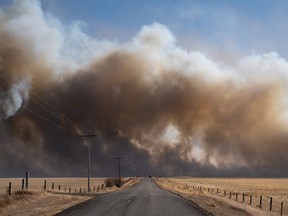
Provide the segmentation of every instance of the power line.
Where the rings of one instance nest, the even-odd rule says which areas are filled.
[[[74,135],[76,134],[75,132],[64,127],[51,121],[48,119],[47,119],[39,114],[33,111],[26,107],[22,107],[29,112],[45,121],[46,121],[54,125],[67,131]]]
[[[41,107],[50,113],[58,118],[60,118],[60,116],[59,116],[50,110],[46,107],[41,104],[33,98],[31,96],[31,100],[33,101]],[[84,130],[82,128],[78,127],[78,126],[66,121],[66,124],[67,122],[70,126],[75,127],[81,130]]]
[[[32,94],[36,97],[43,103],[46,105],[44,105],[39,102],[34,98],[30,95],[31,100],[33,101],[41,107],[52,114],[60,119],[64,120],[66,123],[73,127],[80,129],[80,130],[88,132],[88,130],[82,127],[78,124],[73,121],[62,113],[57,110],[50,104],[43,99],[31,90],[31,94]],[[26,107],[22,107],[26,110],[42,119],[67,131],[72,132],[72,131],[49,120],[37,113],[31,110]],[[6,81],[11,84],[13,84],[12,83],[11,79],[7,78],[7,77],[0,73],[0,76]],[[5,66],[6,71],[10,71],[6,68]],[[50,107],[50,109],[46,107],[46,106]],[[74,131],[73,134],[76,134]],[[52,109],[53,111],[49,110]]]
[[[62,119],[63,116],[64,120],[66,120],[67,123],[75,127],[84,131],[89,132],[88,130],[82,127],[78,124],[73,121],[69,118],[67,117],[62,113],[57,110],[50,104],[43,99],[35,93],[32,91],[31,90],[31,94],[35,95],[35,96],[49,107],[53,110],[60,115],[61,116],[59,116],[51,111],[49,109],[45,108],[47,110],[51,113],[53,113],[53,115],[57,116]],[[35,101],[36,100],[31,97],[33,99],[34,103]]]
[[[55,116],[56,116],[61,119],[65,118],[64,119],[64,121],[72,126],[82,130],[85,131],[89,131],[85,129],[78,124],[73,121],[69,118],[67,117],[62,113],[57,110],[50,104],[43,99],[31,90],[31,94],[32,94],[36,97],[42,102],[53,110],[52,112],[51,110],[50,110],[46,107],[40,103],[34,98],[30,95],[31,100],[33,101],[40,106]],[[0,72],[0,76],[4,79],[11,84],[12,84],[12,80],[6,77],[2,74]],[[56,114],[53,112],[54,111],[59,114]],[[6,67],[5,69],[8,71],[9,71]]]

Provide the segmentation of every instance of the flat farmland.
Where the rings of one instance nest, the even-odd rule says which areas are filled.
[[[67,190],[68,191],[70,187],[73,193],[76,189],[78,193],[81,187],[83,191],[85,187],[87,191],[87,186],[88,182],[87,178],[29,178],[29,190],[36,190],[36,191],[45,189],[44,188],[44,182],[46,179],[47,183],[47,190],[52,190],[52,183],[54,183],[54,191],[59,190],[59,184],[61,187],[61,191]],[[22,178],[0,178],[0,194],[5,194],[10,181],[12,185],[12,193],[18,190],[22,190]],[[106,178],[90,178],[91,186],[92,191],[94,186],[97,188],[97,186],[103,184]]]
[[[260,207],[260,197],[262,194],[262,209],[266,210],[270,210],[270,199],[272,196],[272,212],[280,212],[281,201],[283,204],[283,214],[288,215],[288,178],[187,178],[168,178],[167,180],[171,182],[171,186],[180,188],[184,191],[191,192],[201,187],[203,194],[208,194],[221,197],[236,201],[236,195],[237,193],[238,202],[243,203],[243,193],[244,195],[244,204],[249,205],[250,201],[250,195],[252,195],[252,206],[258,208]],[[231,191],[231,199],[229,197]]]

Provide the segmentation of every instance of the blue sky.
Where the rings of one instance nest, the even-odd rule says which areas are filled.
[[[260,53],[273,51],[278,52],[283,58],[288,58],[288,44],[286,41],[288,37],[287,25],[288,23],[288,1],[282,0],[190,0],[80,0],[41,0],[43,9],[50,12],[67,25],[76,20],[81,20],[86,22],[86,31],[93,36],[102,39],[115,39],[121,42],[128,40],[136,34],[143,25],[148,25],[154,22],[158,22],[168,26],[176,37],[179,45],[189,50],[198,50],[217,53],[226,49],[241,54]],[[12,0],[0,0],[0,5],[6,5],[12,2]]]

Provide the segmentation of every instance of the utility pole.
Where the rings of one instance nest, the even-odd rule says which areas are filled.
[[[135,171],[134,176],[137,177],[138,176],[137,173],[138,175],[137,169],[138,171],[138,168],[134,166],[135,167],[133,167]]]
[[[118,159],[118,164],[119,178],[119,185],[121,181],[121,177],[120,164],[120,160],[124,158],[120,156],[117,157],[114,158],[117,159]]]
[[[88,192],[91,192],[90,181],[90,147],[91,139],[92,137],[96,137],[96,135],[94,134],[89,134],[85,135],[81,135],[80,137],[86,138],[88,141]]]
[[[129,169],[129,178],[132,178],[131,172],[132,166],[131,164],[128,165]]]

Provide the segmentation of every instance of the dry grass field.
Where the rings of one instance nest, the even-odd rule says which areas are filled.
[[[86,194],[68,194],[43,191],[23,191],[14,193],[10,196],[4,195],[0,195],[0,215],[7,216],[37,216],[39,215],[44,216],[51,216],[56,214],[68,208],[83,202],[92,198],[93,197]]]
[[[87,178],[29,178],[29,190],[22,190],[22,179],[14,178],[12,179],[0,179],[0,215],[27,216],[41,215],[46,216],[52,216],[70,207],[90,199],[101,194],[115,191],[122,190],[135,184],[142,179],[133,178],[128,181],[120,188],[115,186],[94,191],[93,188],[104,184],[105,178],[91,178],[91,186],[92,192],[90,193],[84,193],[84,187],[87,191]],[[8,197],[6,190],[10,181],[12,184],[12,194]],[[44,191],[44,181],[47,180],[47,191]],[[52,191],[52,183],[54,183],[55,188]],[[61,185],[61,189],[59,192],[59,185]],[[71,193],[69,193],[69,188],[71,188]],[[82,189],[80,194],[80,188]]]
[[[269,214],[274,214],[279,215],[280,211],[281,202],[283,202],[283,215],[288,215],[288,179],[281,179],[271,178],[267,179],[255,178],[186,178],[171,178],[167,179],[171,184],[170,185],[175,188],[182,189],[180,190],[188,193],[188,194],[196,191],[202,187],[201,194],[206,195],[212,196],[228,202],[236,202],[236,193],[238,197],[237,204],[241,204],[246,208],[248,205],[250,208],[250,195],[252,195],[252,203],[251,207],[259,209],[260,201],[260,197],[262,194],[262,210],[269,212]],[[272,197],[272,212],[270,213],[270,197]],[[232,195],[230,200],[230,191]],[[244,195],[244,204],[243,201],[243,193]],[[226,190],[226,194],[224,194]]]
[[[47,188],[48,190],[52,190],[52,183],[54,183],[54,189],[55,191],[59,189],[59,184],[61,187],[61,191],[67,190],[68,191],[70,187],[73,193],[74,192],[76,188],[77,192],[78,192],[80,188],[86,188],[87,191],[87,178],[30,178],[29,181],[29,190],[39,191],[44,189],[44,182],[46,179],[47,183]],[[0,178],[0,194],[5,194],[10,181],[12,185],[12,192],[14,191],[21,190],[22,188],[22,178]],[[91,188],[93,189],[94,186],[98,187],[96,186],[103,184],[106,178],[91,178]]]

